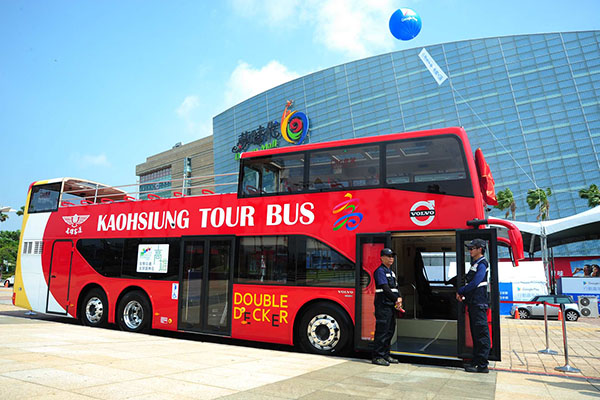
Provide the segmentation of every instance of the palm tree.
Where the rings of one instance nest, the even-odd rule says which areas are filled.
[[[549,209],[550,205],[549,202],[548,197],[552,195],[552,192],[550,188],[547,188],[546,190],[539,188],[528,190],[527,195],[527,203],[530,209],[532,210],[539,206],[539,212],[537,218],[538,221],[540,219],[545,220],[549,218]]]
[[[497,193],[498,204],[493,207],[502,211],[507,210],[504,218],[508,218],[509,214],[512,214],[512,219],[515,220],[516,206],[513,195],[512,191],[508,188]]]
[[[588,199],[588,208],[592,208],[600,205],[600,191],[596,184],[591,184],[589,189],[580,189],[579,194],[580,198],[584,199]]]
[[[0,222],[5,222],[9,217],[9,215],[4,213],[0,212]],[[24,206],[21,206],[20,210],[16,211],[17,216],[22,216],[24,213]],[[15,210],[10,209],[12,210],[10,211],[15,211]]]

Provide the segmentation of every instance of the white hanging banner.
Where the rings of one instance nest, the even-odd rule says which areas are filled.
[[[431,56],[424,47],[419,54],[420,58],[435,80],[437,81],[438,85],[440,85],[448,78],[447,76]]]

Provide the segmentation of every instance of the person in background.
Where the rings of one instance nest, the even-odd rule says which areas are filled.
[[[585,264],[583,268],[577,266],[573,272],[573,276],[579,272],[583,271],[583,277],[591,277],[593,276],[592,273],[593,268],[591,264]]]
[[[474,239],[466,245],[471,257],[471,267],[466,276],[466,285],[459,288],[457,292],[456,297],[459,302],[465,301],[467,305],[468,310],[471,334],[473,345],[473,357],[472,364],[465,367],[465,371],[477,373],[488,373],[488,358],[491,346],[490,334],[488,325],[487,314],[489,306],[487,291],[489,265],[484,256],[486,246],[486,242],[481,239]]]
[[[372,166],[368,168],[368,175],[366,180],[366,184],[369,185],[375,185],[379,184],[379,179],[377,176],[376,169]]]
[[[395,310],[402,310],[402,298],[398,286],[395,274],[391,268],[396,254],[390,248],[385,248],[380,251],[381,261],[381,265],[375,270],[374,275],[376,290],[374,302],[376,322],[372,363],[376,365],[387,366],[391,363],[397,364],[400,361],[390,356],[391,340],[395,331]]]
[[[600,266],[597,264],[593,264],[592,267],[592,271],[591,276],[594,277],[600,277]]]

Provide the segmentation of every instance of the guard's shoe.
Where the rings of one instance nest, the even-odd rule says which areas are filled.
[[[487,366],[469,366],[465,367],[465,369],[466,372],[477,373],[489,373],[489,370]]]
[[[389,366],[390,364],[387,360],[381,357],[379,357],[372,360],[372,364],[383,366]]]
[[[398,360],[391,356],[388,356],[384,359],[388,361],[388,363],[393,364],[398,364],[399,362]]]

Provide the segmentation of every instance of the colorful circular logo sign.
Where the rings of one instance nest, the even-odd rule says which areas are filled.
[[[291,112],[287,109],[292,105],[292,101],[288,101],[282,117],[280,126],[282,137],[288,142],[294,144],[301,144],[306,137],[309,127],[309,122],[305,113],[296,111]]]

